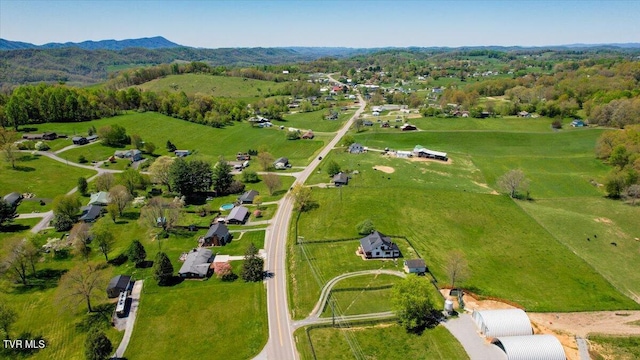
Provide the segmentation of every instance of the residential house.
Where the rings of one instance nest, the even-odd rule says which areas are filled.
[[[284,157],[281,157],[274,162],[274,165],[275,169],[279,169],[280,170],[285,169],[289,167],[291,167],[289,163],[288,158]]]
[[[79,136],[81,137],[72,137],[72,141],[74,145],[84,145],[88,143],[88,142],[87,138],[83,137]]]
[[[248,218],[249,217],[249,213],[247,208],[243,206],[237,206],[235,207],[234,207],[226,218],[226,222],[229,224],[244,224]]]
[[[116,151],[114,152],[114,156],[120,158],[125,159],[130,159],[132,162],[142,160],[142,153],[140,150],[136,149],[132,149],[130,150],[122,150]]]
[[[13,192],[4,196],[3,199],[6,203],[10,204],[14,208],[18,206],[23,198],[22,194],[21,194],[17,192]]]
[[[236,155],[236,160],[240,161],[244,161],[252,159],[251,158],[250,154],[246,153],[244,153],[238,152]]]
[[[348,151],[352,154],[357,154],[362,153],[364,152],[364,148],[361,144],[357,143],[354,143],[350,145]]]
[[[200,241],[202,246],[223,246],[230,242],[232,237],[227,227],[224,223],[216,223],[210,227],[206,234]]]
[[[384,128],[390,128],[390,123],[387,121],[385,121],[381,123],[381,127]]]
[[[369,120],[365,120],[362,122],[363,126],[372,126],[375,124],[371,121]]]
[[[375,230],[373,233],[361,239],[360,242],[359,252],[369,259],[374,258],[396,258],[400,256],[400,252],[397,244],[393,243],[390,238]]]
[[[256,196],[260,193],[254,190],[250,190],[245,192],[242,196],[238,198],[238,202],[241,204],[252,204],[255,197]]]
[[[53,140],[57,139],[58,136],[57,135],[55,132],[46,132],[42,134],[42,139],[45,140]]]
[[[80,216],[79,221],[84,221],[82,222],[88,223],[96,221],[100,216],[102,212],[103,206],[93,204],[83,208],[81,218]]]
[[[348,183],[349,177],[345,174],[341,172],[333,176],[332,182],[336,185],[334,186],[341,186],[348,185]]]
[[[106,289],[107,295],[110,298],[115,298],[119,296],[121,292],[129,291],[131,280],[131,276],[125,275],[119,275],[111,279]]]
[[[211,250],[202,248],[194,249],[188,253],[184,262],[178,273],[181,278],[205,278],[211,274],[210,264],[214,258]]]
[[[176,157],[185,157],[189,155],[190,155],[190,150],[175,150],[174,153]]]
[[[100,192],[91,194],[89,203],[86,205],[95,205],[106,206],[109,202],[109,193],[107,192],[102,191]]]
[[[411,273],[424,274],[427,270],[425,262],[423,259],[413,259],[409,260],[405,260],[404,263],[404,269],[406,273]]]
[[[308,131],[302,135],[302,139],[313,139],[314,137],[314,133],[310,130]]]
[[[528,118],[531,117],[531,114],[526,111],[521,111],[516,114],[520,117],[524,117]]]
[[[574,127],[585,127],[586,125],[583,121],[578,119],[574,119],[571,123],[571,126]]]
[[[99,137],[97,136],[99,135],[92,135],[87,137],[86,136],[86,140],[89,142],[93,142],[97,141]]]

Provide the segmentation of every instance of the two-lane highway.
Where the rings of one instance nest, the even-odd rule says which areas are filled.
[[[270,227],[266,232],[266,244],[267,256],[266,265],[267,271],[273,273],[272,277],[266,279],[269,334],[268,342],[257,358],[273,360],[281,360],[298,359],[298,354],[294,346],[292,321],[289,313],[287,283],[286,248],[289,225],[293,215],[293,198],[287,194],[279,203],[278,209],[273,219]],[[336,134],[334,138],[326,145],[304,170],[299,173],[295,183],[303,184],[320,163],[319,157],[324,158],[339,142],[349,129],[354,121],[362,114],[366,105],[365,101],[358,95],[360,107],[352,117]]]

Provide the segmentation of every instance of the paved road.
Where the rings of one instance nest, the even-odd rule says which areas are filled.
[[[454,337],[461,343],[471,360],[507,360],[506,354],[496,346],[487,342],[485,339],[478,334],[477,329],[470,315],[465,313],[461,313],[458,318],[449,318],[446,322],[442,322],[442,325],[449,330]]]
[[[579,352],[580,360],[590,360],[588,345],[587,341],[584,338],[576,336],[576,341],[578,348]]]
[[[143,285],[143,280],[137,280],[134,284],[131,294],[131,305],[128,317],[124,336],[113,357],[114,358],[123,358],[125,352],[130,340],[134,327],[140,298],[141,292]]]
[[[286,245],[289,226],[293,212],[293,199],[289,196],[285,196],[279,203],[278,209],[273,219],[270,227],[266,232],[266,248],[268,256],[266,263],[267,270],[273,273],[272,277],[266,280],[269,333],[269,338],[264,350],[255,358],[259,359],[282,360],[295,359],[299,357],[294,345],[293,336],[293,327],[289,312],[288,301],[286,269]],[[365,101],[359,95],[360,107],[352,117],[336,134],[334,138],[322,149],[318,155],[324,158],[335,146],[347,132],[355,119],[363,112],[366,105]],[[298,172],[294,184],[298,183],[303,184],[314,171],[321,161],[316,156],[303,171]]]

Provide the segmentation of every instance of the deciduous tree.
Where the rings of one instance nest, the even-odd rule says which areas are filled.
[[[75,252],[86,260],[87,260],[90,253],[90,249],[89,244],[91,238],[90,227],[87,223],[82,222],[74,225],[70,232],[69,238],[72,242]]]
[[[449,278],[452,287],[455,287],[456,282],[460,282],[465,280],[469,277],[470,273],[467,260],[466,259],[465,254],[458,250],[456,250],[449,253],[447,258],[447,262],[445,266],[445,270]]]
[[[526,178],[524,173],[520,170],[511,170],[505,174],[498,179],[497,183],[500,189],[501,189],[509,194],[511,198],[517,198],[519,193],[528,193],[529,182]]]
[[[273,195],[273,193],[280,189],[282,185],[281,182],[280,178],[278,175],[270,173],[266,173],[268,174],[263,175],[262,179],[266,186],[269,192],[269,195]]]
[[[128,188],[122,185],[116,185],[109,190],[109,197],[110,201],[109,205],[113,204],[117,208],[119,216],[122,216],[124,210],[132,199],[132,196]]]
[[[95,243],[104,256],[106,261],[110,261],[108,255],[112,248],[115,243],[115,239],[111,230],[106,223],[104,218],[96,222],[91,228],[91,232],[93,236],[93,243]]]
[[[294,199],[294,207],[296,211],[303,212],[309,210],[310,206],[312,203],[312,197],[311,188],[306,187],[301,184],[297,183],[294,187],[292,191],[292,195]]]
[[[78,180],[77,184],[78,192],[82,195],[86,195],[88,190],[88,185],[87,181],[85,177],[79,177]]]
[[[154,197],[148,201],[147,205],[144,206],[141,211],[141,215],[140,219],[151,228],[157,227],[161,227],[164,233],[171,231],[175,226],[179,219],[181,205],[179,202],[166,200],[160,197]]]
[[[15,143],[19,138],[19,134],[15,131],[8,130],[0,127],[0,149],[3,153],[5,160],[9,162],[13,169],[15,169],[15,163],[17,159],[18,150]]]
[[[369,219],[365,219],[355,227],[358,232],[358,234],[364,235],[368,235],[374,232],[374,225],[372,221]]]
[[[102,292],[107,283],[107,274],[103,271],[101,266],[93,263],[82,263],[71,269],[60,278],[57,297],[58,301],[68,308],[72,309],[80,303],[85,302],[88,312],[93,312],[92,301],[101,298],[105,295]]]
[[[174,160],[175,159],[167,156],[160,156],[153,162],[149,168],[149,172],[151,173],[151,178],[154,183],[164,185],[168,187],[168,191],[171,192],[170,169]]]
[[[330,160],[327,165],[326,170],[329,176],[333,177],[335,175],[341,172],[340,166],[336,161],[332,160]]]
[[[144,247],[139,240],[134,240],[130,245],[127,251],[127,256],[131,261],[135,263],[136,267],[140,266],[140,264],[144,262],[146,258],[146,251]]]
[[[257,155],[257,160],[260,165],[260,166],[263,171],[267,171],[273,167],[274,158],[273,157],[270,153],[266,152],[259,152],[258,157]]]
[[[12,308],[8,306],[5,302],[0,302],[0,327],[3,331],[5,335],[5,339],[10,340],[10,329],[17,319],[18,315],[16,311]]]
[[[16,212],[16,208],[4,200],[5,199],[0,198],[0,227],[4,226],[4,225],[12,222],[15,218],[17,214]]]
[[[96,191],[107,191],[115,185],[116,181],[114,175],[111,173],[103,173],[96,177],[94,184],[95,184]]]
[[[433,316],[434,307],[430,295],[430,285],[427,279],[419,277],[413,274],[409,274],[406,278],[402,279],[395,284],[392,289],[392,307],[398,318],[399,323],[408,331],[419,331],[435,323]]]

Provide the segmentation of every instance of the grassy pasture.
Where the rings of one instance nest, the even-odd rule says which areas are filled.
[[[153,80],[135,87],[156,92],[180,92],[184,91],[187,95],[204,94],[218,97],[239,98],[249,101],[253,101],[268,94],[276,92],[286,86],[286,83],[281,83],[236,77],[217,76],[202,74],[183,74],[179,75],[171,75],[158,79]]]
[[[355,356],[345,338],[347,335],[359,344],[366,358],[371,359],[404,359],[408,358],[431,359],[468,359],[468,355],[459,343],[444,327],[440,326],[426,330],[421,335],[407,333],[400,325],[387,323],[374,326],[358,326],[351,328],[343,329],[328,327],[313,328],[309,330],[310,337],[317,359],[351,359]],[[314,359],[313,354],[304,328],[297,330],[294,335],[302,359]]]
[[[617,288],[624,293],[640,301],[640,275],[636,270],[640,257],[640,232],[639,209],[619,202],[601,197],[579,198],[547,199],[519,204],[526,212],[558,240],[578,256],[584,259]]]
[[[589,352],[592,359],[597,360],[611,359],[624,360],[632,360],[640,358],[640,337],[607,336],[603,335],[589,335],[589,342],[597,345],[597,349],[591,348]]]
[[[513,116],[508,117],[479,119],[471,118],[442,118],[432,117],[408,119],[408,122],[415,125],[421,130],[438,131],[491,131],[520,132],[533,133],[531,132],[550,133],[556,132],[551,127],[551,122],[555,120],[547,117],[533,118],[524,119]],[[573,128],[569,125],[573,119],[562,119],[563,129],[558,132],[585,131],[585,128]]]
[[[326,109],[316,111],[303,113],[288,114],[284,116],[284,121],[275,121],[273,125],[282,125],[286,127],[293,127],[305,130],[310,129],[316,132],[334,132],[340,129],[346,120],[353,115],[354,111],[340,112],[337,120],[325,120]]]
[[[18,208],[18,213],[23,213],[35,211],[41,212],[50,210],[50,204],[54,197],[65,194],[77,185],[78,178],[83,176],[89,178],[97,173],[94,171],[67,165],[63,163],[50,159],[44,156],[23,153],[21,157],[16,163],[16,169],[12,169],[7,163],[0,164],[1,169],[0,174],[0,192],[3,196],[8,193],[15,191],[21,193],[30,192],[35,194],[37,199],[26,199],[22,201]],[[40,206],[37,200],[41,198],[45,199],[46,206]]]
[[[155,154],[162,155],[169,154],[165,148],[168,139],[179,149],[188,149],[195,153],[190,158],[198,158],[214,162],[221,156],[228,160],[235,160],[236,152],[245,152],[250,149],[256,149],[262,145],[266,146],[275,158],[283,156],[288,157],[294,166],[304,165],[310,161],[328,138],[327,136],[317,136],[312,140],[286,140],[285,132],[274,128],[266,129],[255,128],[246,123],[237,123],[222,129],[218,129],[169,117],[156,113],[131,113],[119,116],[81,123],[49,123],[38,125],[38,131],[46,131],[69,132],[76,128],[88,128],[92,126],[98,127],[117,124],[127,128],[127,134],[140,134],[145,141],[153,142],[157,147]],[[60,156],[68,156],[69,160],[76,161],[79,155],[83,155],[89,160],[96,158],[102,160],[111,155],[116,149],[98,144],[78,148],[63,152]]]

